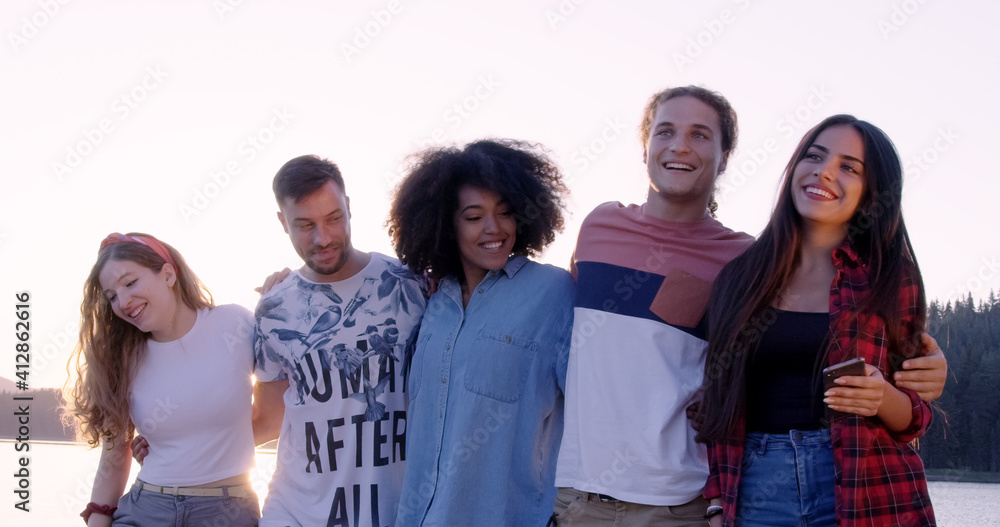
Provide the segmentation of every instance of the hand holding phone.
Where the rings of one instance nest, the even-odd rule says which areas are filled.
[[[863,357],[858,357],[827,367],[822,370],[824,382],[824,392],[828,392],[833,388],[841,386],[834,382],[837,378],[845,376],[865,376],[865,361]],[[833,420],[847,415],[849,413],[830,408],[829,402],[826,411],[828,420]]]
[[[865,361],[863,357],[858,357],[833,365],[823,369],[824,385],[826,391],[839,385],[834,382],[837,378],[844,376],[866,376],[865,367]]]

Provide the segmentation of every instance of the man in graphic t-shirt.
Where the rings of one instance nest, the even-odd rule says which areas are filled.
[[[340,171],[333,163],[315,156],[301,156],[286,163],[275,176],[273,186],[279,207],[278,218],[305,265],[262,296],[256,310],[255,350],[257,386],[254,416],[257,443],[278,436],[277,464],[262,511],[260,526],[319,525],[377,526],[391,524],[396,515],[405,457],[406,415],[404,361],[411,350],[427,298],[424,284],[395,259],[376,253],[365,253],[351,246],[349,201]]]

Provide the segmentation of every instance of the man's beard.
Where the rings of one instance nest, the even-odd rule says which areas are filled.
[[[320,275],[332,275],[340,271],[346,264],[348,257],[348,253],[342,245],[339,256],[332,266],[321,266],[315,262],[311,257],[305,261],[306,265],[316,273]],[[323,248],[317,249],[322,250]]]

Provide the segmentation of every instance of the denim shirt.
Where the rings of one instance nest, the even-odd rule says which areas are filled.
[[[574,285],[568,272],[552,266],[535,263],[522,256],[512,256],[502,270],[489,272],[472,294],[467,308],[463,310],[461,286],[454,277],[445,278],[429,301],[421,326],[408,380],[409,404],[407,423],[406,467],[396,526],[545,525],[551,515],[555,494],[555,466],[563,423],[563,391],[572,327]]]

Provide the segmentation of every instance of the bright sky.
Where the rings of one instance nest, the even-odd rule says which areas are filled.
[[[0,292],[8,304],[6,342],[13,346],[15,292],[31,292],[32,386],[60,386],[78,325],[81,288],[103,237],[113,231],[148,231],[179,248],[219,302],[255,306],[254,288],[273,270],[301,265],[276,219],[270,179],[284,161],[307,152],[330,158],[342,168],[352,202],[354,246],[392,254],[384,226],[390,194],[406,155],[428,145],[461,143],[488,136],[529,140],[546,145],[564,170],[572,192],[566,229],[541,260],[566,265],[582,218],[601,201],[642,202],[647,186],[636,129],[647,96],[668,85],[699,84],[724,93],[740,114],[739,149],[720,181],[720,219],[731,228],[757,234],[767,221],[779,176],[796,142],[808,128],[830,114],[848,112],[882,127],[897,145],[906,166],[904,209],[930,298],[985,297],[1000,286],[1000,237],[996,236],[997,180],[975,176],[996,150],[1000,59],[999,6],[991,2],[914,0],[821,2],[733,0],[652,2],[568,0],[486,2],[381,0],[268,2],[244,0],[128,1],[8,0],[0,4],[0,105],[5,126],[0,129],[0,262]],[[8,353],[0,376],[14,378],[14,353]]]

